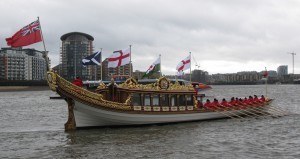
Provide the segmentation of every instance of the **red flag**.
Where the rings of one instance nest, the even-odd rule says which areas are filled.
[[[268,72],[266,70],[263,74],[264,79],[265,78],[268,77]]]
[[[10,38],[6,38],[7,44],[8,46],[15,47],[27,46],[28,45],[42,41],[40,27],[41,29],[40,24],[38,19],[30,24],[24,27],[17,32],[11,37]]]

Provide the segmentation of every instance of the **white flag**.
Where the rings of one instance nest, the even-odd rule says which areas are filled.
[[[117,51],[114,51],[112,55],[108,58],[108,68],[114,68],[125,65],[130,63],[130,48],[126,49]]]
[[[189,69],[191,66],[191,55],[190,55],[187,57],[178,64],[176,70],[177,68],[177,72],[183,72],[185,70]]]

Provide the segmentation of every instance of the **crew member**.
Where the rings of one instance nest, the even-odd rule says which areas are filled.
[[[261,95],[260,101],[263,102],[265,102],[266,101],[264,95]]]
[[[205,108],[210,109],[212,103],[211,103],[209,99],[207,99],[205,104],[204,105]]]
[[[223,98],[221,104],[222,105],[226,107],[230,107],[229,103],[227,102],[225,98]]]
[[[81,78],[78,76],[77,76],[75,80],[74,78],[74,81],[72,83],[77,86],[82,87],[83,87],[83,83]]]
[[[235,99],[236,98],[232,97],[229,103],[229,104],[233,106],[236,105]]]

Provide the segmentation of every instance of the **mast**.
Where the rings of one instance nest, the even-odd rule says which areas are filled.
[[[39,22],[41,35],[42,40],[45,53],[46,67],[48,72],[50,70],[49,66],[48,53],[46,50],[45,42],[43,36],[42,29],[39,17],[37,17]]]
[[[161,68],[162,64],[161,66],[161,54],[159,54],[160,64],[160,77],[162,77],[162,73]]]
[[[102,70],[103,66],[102,61],[102,48],[100,48],[100,52],[101,50],[100,54],[101,66],[100,72],[101,70],[101,81],[103,81],[102,78]]]
[[[130,51],[130,57],[129,70],[130,71],[129,74],[130,78],[132,75],[131,71],[132,73],[132,69],[131,66],[132,66],[131,62],[132,64],[131,59],[131,46],[133,45],[129,45]]]
[[[191,68],[192,64],[191,59],[191,52],[189,52],[190,56],[190,82],[193,82],[191,81],[192,73]]]
[[[267,98],[268,91],[267,86],[268,74],[265,78],[265,95]],[[266,66],[265,68],[266,73],[267,71]]]

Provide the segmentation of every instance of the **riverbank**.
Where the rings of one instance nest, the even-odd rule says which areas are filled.
[[[0,92],[5,92],[20,91],[37,91],[50,90],[49,86],[0,86]]]

